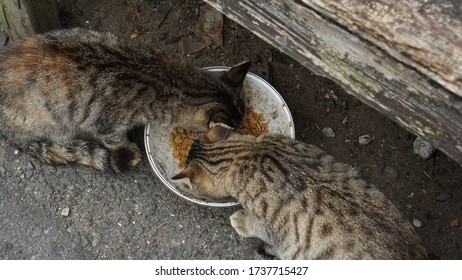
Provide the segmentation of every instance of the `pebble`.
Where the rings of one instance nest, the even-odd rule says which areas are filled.
[[[457,219],[453,219],[455,220],[452,220],[450,224],[451,224],[451,227],[455,227],[456,228],[460,226],[460,221]]]
[[[27,165],[27,169],[30,170],[34,170],[34,166],[30,160]]]
[[[416,228],[420,228],[422,226],[422,222],[421,221],[417,219],[413,219],[412,224],[413,222],[413,224]]]
[[[336,135],[333,129],[329,127],[325,127],[324,129],[323,127],[323,134],[328,137],[330,138],[334,138]]]
[[[61,216],[67,217],[68,216],[69,216],[70,209],[68,208],[70,207],[67,207],[63,208],[61,212]]]
[[[360,145],[365,145],[369,144],[372,140],[372,137],[370,135],[366,134],[366,135],[359,136],[358,141]]]
[[[391,179],[395,179],[398,178],[399,174],[397,169],[395,167],[388,165],[387,164],[384,168],[382,173],[383,175],[384,176]]]
[[[454,196],[450,193],[448,192],[444,192],[439,194],[436,196],[436,201],[440,202],[444,202],[452,198]]]
[[[125,217],[121,218],[120,222],[119,220],[120,225],[125,226],[126,226],[130,223],[130,219],[128,217]]]
[[[414,142],[413,145],[413,147],[414,153],[420,156],[424,159],[427,159],[434,153],[435,149],[431,144],[419,137],[417,137]]]

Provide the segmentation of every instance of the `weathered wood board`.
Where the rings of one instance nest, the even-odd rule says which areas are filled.
[[[409,0],[398,1],[384,0],[371,1],[363,0],[317,0],[313,1],[303,0],[282,1],[278,0],[257,1],[253,0],[204,0],[228,17],[244,26],[266,41],[280,49],[314,72],[329,78],[339,84],[348,92],[412,132],[421,136],[462,165],[462,13],[448,13],[438,5],[443,5],[447,0],[438,1],[432,4],[430,0],[427,4]]]
[[[41,33],[55,29],[60,27],[56,0],[0,0],[0,24],[9,35],[10,39],[14,41],[34,34]]]

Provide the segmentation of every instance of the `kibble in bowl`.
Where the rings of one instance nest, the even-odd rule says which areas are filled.
[[[195,197],[191,192],[184,191],[189,187],[185,186],[185,182],[172,180],[170,178],[180,172],[184,166],[189,150],[188,145],[192,144],[195,132],[189,132],[182,130],[185,128],[166,127],[147,125],[145,129],[145,145],[148,158],[152,168],[163,184],[176,194],[187,200],[201,205],[219,207],[226,207],[238,205],[237,201],[215,200],[199,197]],[[283,99],[275,89],[263,79],[252,73],[248,73],[244,82],[245,99],[247,107],[246,118],[244,125],[238,132],[245,134],[251,134],[256,136],[267,133],[270,134],[282,134],[294,139],[295,133],[291,114]],[[228,67],[208,67],[203,70],[217,73],[226,71]]]

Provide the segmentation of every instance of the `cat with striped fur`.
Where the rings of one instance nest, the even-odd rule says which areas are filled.
[[[316,147],[282,136],[261,136],[257,138],[247,135],[241,135],[219,126],[212,128],[194,143],[189,154],[187,167],[172,179],[189,179],[191,187],[199,194],[214,198],[232,197],[238,200],[243,208],[230,217],[232,227],[243,237],[258,237],[266,243],[266,252],[282,259],[423,259],[427,257],[426,252],[418,235],[410,223],[401,215],[397,209],[377,188],[360,178],[354,168],[336,161],[332,157]]]
[[[163,125],[178,125],[205,130],[213,123],[223,123],[232,127],[240,127],[245,113],[245,106],[241,94],[242,84],[251,62],[235,66],[219,77],[214,77],[197,69],[170,55],[158,52],[149,47],[132,47],[110,34],[76,28],[68,30],[61,30],[30,37],[16,43],[0,52],[0,131],[19,147],[46,163],[59,164],[74,162],[90,166],[100,170],[109,169],[120,171],[136,164],[141,155],[136,145],[127,139],[126,132],[134,127],[148,124]]]

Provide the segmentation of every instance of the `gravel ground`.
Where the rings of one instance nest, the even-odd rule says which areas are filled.
[[[19,151],[2,138],[0,150],[0,166],[2,187],[0,187],[0,259],[244,259],[253,258],[253,240],[241,240],[228,224],[228,217],[236,209],[218,209],[201,207],[190,204],[177,197],[164,187],[153,174],[145,157],[139,166],[127,174],[117,175],[102,173],[85,167],[75,166],[52,166],[44,165]]]

